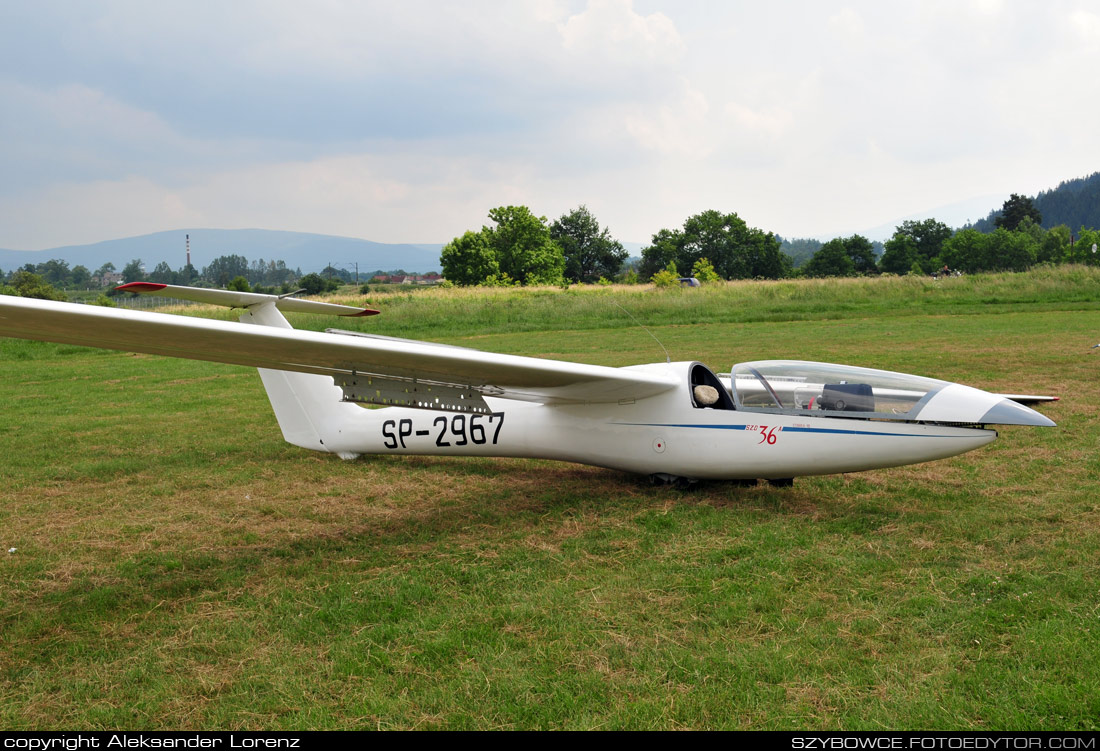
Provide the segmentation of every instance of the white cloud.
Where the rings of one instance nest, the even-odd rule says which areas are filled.
[[[1079,40],[1095,49],[1100,43],[1100,15],[1087,10],[1078,10],[1070,14],[1069,19],[1071,28],[1076,32]]]
[[[713,152],[714,146],[714,124],[709,117],[711,109],[703,92],[685,87],[678,99],[658,106],[654,111],[635,112],[624,116],[623,124],[627,133],[645,150],[655,152],[674,158],[700,159]]]
[[[489,207],[521,202],[548,216],[585,202],[625,240],[640,240],[707,207],[739,212],[749,223],[788,235],[832,228],[853,231],[975,195],[1038,190],[1100,168],[1093,123],[1100,115],[1092,72],[1100,67],[1100,15],[1080,0],[1052,0],[1042,10],[983,0],[896,5],[850,0],[840,7],[805,1],[776,4],[673,3],[662,0],[472,0],[463,3],[252,0],[227,4],[126,2],[13,5],[0,32],[0,166],[5,176],[0,213],[0,246],[40,247],[203,223],[329,232],[389,241],[442,241],[484,222]]]
[[[848,40],[861,40],[865,32],[865,25],[861,16],[856,11],[849,7],[845,7],[828,18],[828,27],[832,33]]]
[[[559,26],[566,50],[617,63],[658,62],[670,63],[676,60],[682,51],[683,43],[674,24],[663,12],[642,16],[634,11],[631,0],[590,0],[584,11],[570,17]]]
[[[206,217],[191,208],[181,194],[144,178],[135,176],[116,180],[99,180],[80,183],[55,183],[41,190],[28,191],[0,202],[0,225],[7,229],[1,244],[6,248],[33,250],[72,244],[79,244],[149,233],[177,227],[202,226]]]

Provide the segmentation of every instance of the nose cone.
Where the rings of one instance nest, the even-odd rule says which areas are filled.
[[[950,384],[932,395],[916,416],[916,420],[925,421],[982,424],[1001,424],[1051,427],[1055,425],[1052,421],[1035,411],[1005,397],[958,384]]]
[[[997,403],[977,422],[988,424],[994,424],[1054,427],[1056,423],[1034,410],[1008,399],[1002,399]]]

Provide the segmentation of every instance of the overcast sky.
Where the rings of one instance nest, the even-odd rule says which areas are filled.
[[[641,242],[707,208],[737,213],[751,225],[789,237],[849,234],[944,206],[978,199],[968,213],[941,211],[948,224],[979,218],[1011,192],[1031,194],[1100,169],[1100,4],[1080,1],[1012,2],[973,0],[885,2],[625,0],[368,1],[187,0],[68,2],[0,0],[0,248],[39,249],[186,227],[267,228],[353,236],[381,242],[442,242],[485,223],[491,207],[519,203],[552,219],[583,203],[623,242]]]

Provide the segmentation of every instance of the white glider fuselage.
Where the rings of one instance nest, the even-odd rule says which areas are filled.
[[[362,454],[401,454],[545,458],[606,467],[635,473],[705,479],[774,479],[875,469],[929,461],[963,453],[992,442],[998,434],[991,430],[941,426],[698,409],[683,404],[683,394],[669,394],[641,400],[631,405],[542,405],[487,399],[494,411],[486,415],[455,414],[405,408],[361,409],[340,432],[324,440],[327,449],[346,456]]]

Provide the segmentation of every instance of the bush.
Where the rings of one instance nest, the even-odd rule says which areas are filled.
[[[657,287],[662,288],[669,287],[678,284],[679,278],[679,274],[673,261],[670,260],[666,268],[655,273],[650,281]]]
[[[251,290],[250,286],[247,280],[244,276],[236,276],[228,283],[226,289],[234,291],[250,292]]]
[[[306,290],[306,295],[319,295],[328,288],[328,284],[320,274],[312,273],[298,279],[298,286]]]
[[[693,266],[691,275],[702,283],[717,282],[722,281],[722,277],[716,272],[712,264],[705,258],[700,258]]]
[[[513,279],[505,272],[500,272],[489,276],[479,283],[479,286],[494,287],[511,287],[520,286],[519,282]]]

